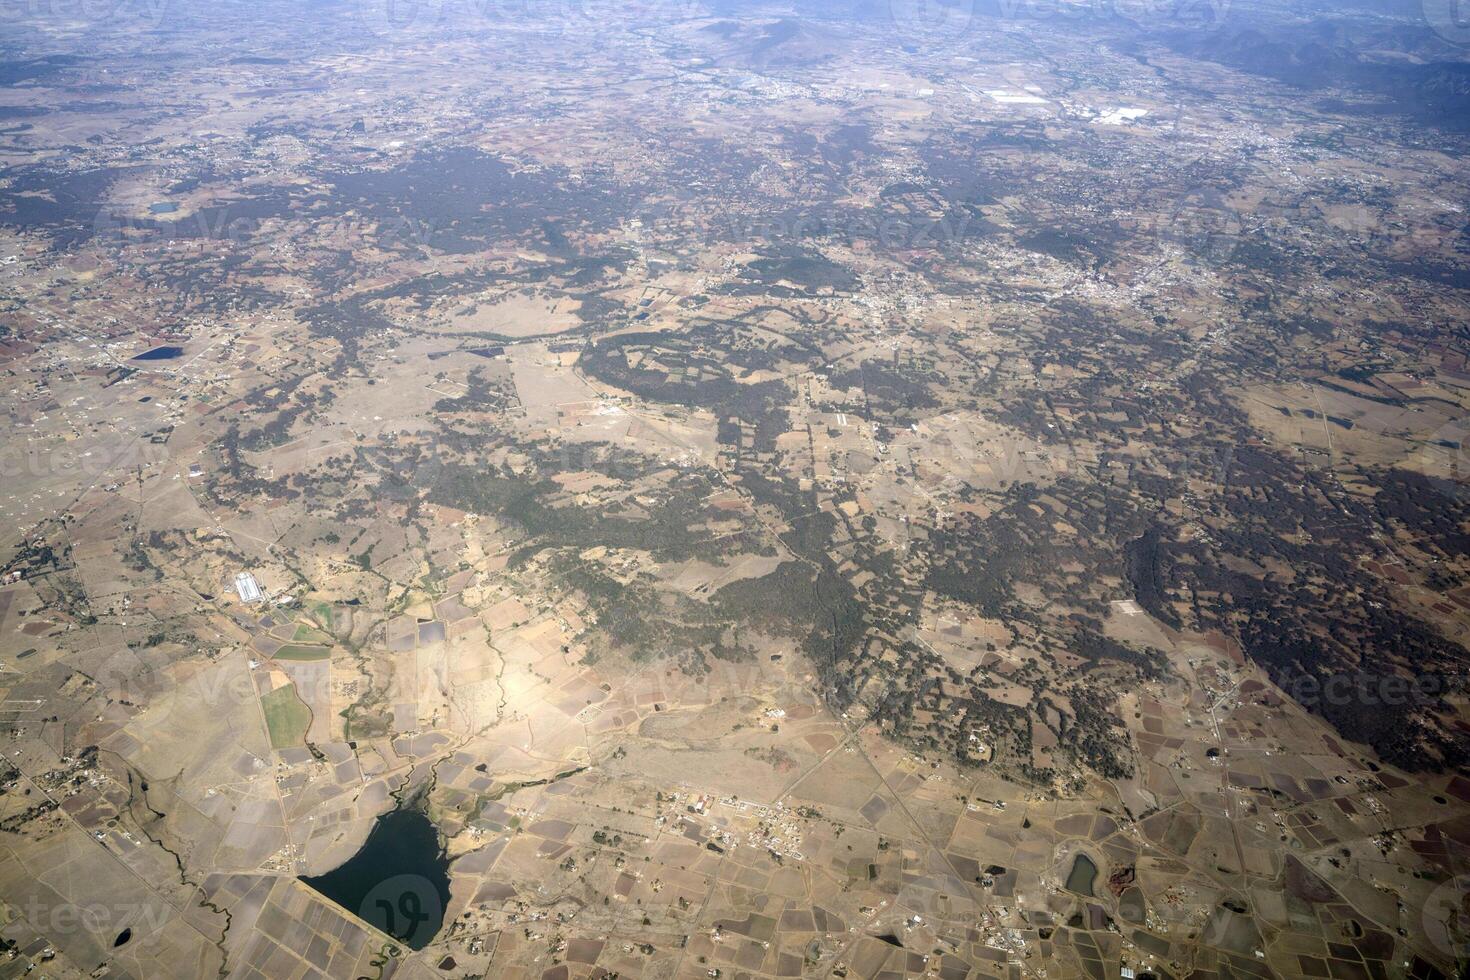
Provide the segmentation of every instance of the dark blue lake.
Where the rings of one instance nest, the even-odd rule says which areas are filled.
[[[344,864],[322,875],[301,877],[304,883],[387,934],[416,950],[425,947],[439,930],[450,898],[448,858],[434,824],[418,809],[397,809],[378,818],[362,848]]]
[[[177,346],[158,346],[132,358],[136,361],[154,361],[175,359],[183,354],[184,348]]]

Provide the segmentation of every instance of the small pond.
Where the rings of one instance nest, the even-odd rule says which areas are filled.
[[[1079,853],[1075,857],[1073,865],[1065,884],[1066,889],[1080,895],[1092,897],[1094,893],[1093,887],[1098,871],[1097,866],[1087,855]]]

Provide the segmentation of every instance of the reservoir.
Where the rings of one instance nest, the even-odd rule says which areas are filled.
[[[153,348],[131,358],[136,361],[153,361],[174,359],[182,355],[183,347],[166,345]]]
[[[1094,896],[1093,886],[1098,870],[1094,862],[1086,854],[1077,854],[1065,885],[1066,889],[1075,893],[1086,896]]]
[[[362,919],[415,950],[423,948],[439,932],[450,897],[448,859],[434,824],[418,809],[397,809],[378,818],[362,848],[344,864],[320,876],[301,878],[303,882]]]

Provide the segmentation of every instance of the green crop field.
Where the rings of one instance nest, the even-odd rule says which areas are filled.
[[[299,623],[292,638],[294,642],[312,644],[330,644],[331,638],[326,633],[312,626]]]
[[[283,748],[301,745],[312,720],[312,713],[309,707],[301,701],[293,685],[288,684],[261,697],[261,705],[264,712],[271,742],[273,748]]]
[[[297,661],[318,661],[328,659],[330,652],[330,648],[325,646],[296,644],[287,644],[279,649],[274,655],[276,660]]]

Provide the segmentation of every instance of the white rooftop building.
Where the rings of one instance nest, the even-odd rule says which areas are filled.
[[[253,575],[247,572],[240,572],[235,578],[235,587],[240,597],[241,601],[248,604],[260,601],[264,598],[263,592]]]

